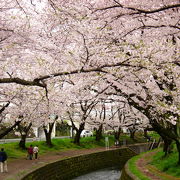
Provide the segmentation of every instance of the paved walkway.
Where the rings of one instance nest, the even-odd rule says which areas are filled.
[[[87,154],[100,151],[104,151],[106,150],[105,147],[100,147],[102,148],[88,149],[72,150],[55,152],[51,152],[47,155],[42,155],[38,160],[32,159],[34,160],[28,160],[25,158],[13,160],[9,160],[8,163],[8,173],[0,173],[0,180],[20,180],[23,176],[29,172],[34,170],[46,164],[59,160],[69,157],[77,156],[78,155]],[[150,178],[150,179],[157,180],[162,179],[159,177],[157,177],[156,172],[157,174],[160,173],[162,177],[163,176],[170,180],[180,180],[180,178],[175,178],[168,175],[164,173],[160,172],[158,172],[158,170],[152,172],[154,173],[153,175],[150,171],[156,167],[149,167],[149,161],[144,157],[142,157],[136,164],[142,172]],[[151,156],[152,156],[150,152],[146,155]],[[111,147],[110,150],[113,149],[117,148],[115,147]],[[121,148],[123,147],[122,145]]]
[[[46,164],[68,157],[76,156],[78,155],[91,153],[105,150],[104,146],[103,148],[87,149],[76,150],[72,150],[61,152],[62,151],[56,152],[51,152],[47,155],[42,155],[38,160],[32,159],[34,160],[27,160],[26,158],[22,159],[12,160],[8,161],[8,173],[0,173],[0,180],[20,180],[22,177],[24,175],[30,171]],[[109,149],[113,149],[115,148],[111,148]]]

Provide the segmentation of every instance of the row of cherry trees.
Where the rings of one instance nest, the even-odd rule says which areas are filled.
[[[33,122],[45,126],[53,120],[48,120],[50,114],[55,114],[69,117],[72,123],[74,119],[81,121],[79,128],[77,135],[83,130],[86,121],[99,127],[101,132],[101,126],[110,115],[108,122],[111,126],[116,127],[117,133],[123,124],[133,125],[135,119],[140,118],[144,120],[143,124],[149,122],[153,129],[159,133],[165,142],[165,150],[175,140],[180,155],[179,89],[180,84],[179,77],[179,29],[179,9],[180,5],[178,0],[147,1],[111,0],[112,1],[90,0],[86,1],[80,0],[76,1],[68,0],[64,1],[44,0],[39,1],[11,0],[5,1],[1,0],[0,27],[0,65],[1,101],[3,105],[1,111],[2,120],[5,114],[12,114],[10,130],[25,117],[29,123]],[[106,110],[109,101],[111,108]],[[118,100],[124,102],[117,105]],[[76,108],[80,109],[78,114]]]

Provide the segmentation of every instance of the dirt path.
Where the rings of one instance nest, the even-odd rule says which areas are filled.
[[[32,170],[49,163],[52,162],[68,157],[76,156],[78,155],[91,153],[105,150],[104,146],[103,148],[88,149],[74,150],[67,151],[61,152],[52,152],[47,155],[43,155],[37,160],[32,160],[22,159],[12,160],[8,162],[8,173],[0,173],[0,180],[20,180],[22,176]],[[110,148],[113,149],[115,148]]]
[[[149,179],[157,180],[161,180],[161,178],[157,177],[157,175],[148,170],[146,166],[147,166],[147,165],[150,161],[150,159],[146,157],[148,157],[152,156],[156,153],[154,152],[150,152],[152,153],[149,153],[145,155],[136,162],[136,165],[141,172],[143,172],[143,174],[149,177],[151,178]]]
[[[52,152],[47,155],[41,155],[39,159],[37,160],[27,160],[26,158],[22,159],[12,160],[8,162],[8,173],[0,173],[0,180],[20,180],[23,176],[24,175],[33,170],[46,164],[62,159],[69,157],[96,152],[101,151],[105,151],[104,147],[100,148],[91,149],[71,150],[67,151],[61,152],[63,151],[56,152]],[[154,152],[150,153],[148,153],[137,161],[137,164],[136,164],[140,171],[151,179],[154,180],[162,180],[162,177],[169,180],[180,180],[180,178],[175,178],[166,174],[161,172],[154,167],[149,164],[150,160],[150,157],[152,157]],[[110,149],[115,149],[115,147],[111,147]]]
[[[147,153],[142,156],[136,163],[136,165],[141,172],[150,179],[155,180],[180,180],[180,178],[173,177],[163,172],[162,172],[159,170],[154,166],[150,165],[150,163],[152,160],[153,155],[158,152],[156,151],[152,151],[154,152]]]

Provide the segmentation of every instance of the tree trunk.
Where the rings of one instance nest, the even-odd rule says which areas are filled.
[[[74,143],[78,145],[80,145],[80,135],[82,131],[78,130],[78,132],[77,130],[74,138]]]
[[[176,145],[178,153],[178,165],[180,165],[180,143],[177,139],[176,144]]]
[[[84,129],[85,123],[81,123],[78,130],[77,128],[76,130],[76,134],[74,139],[74,143],[78,145],[80,145],[80,137],[81,133]]]
[[[103,125],[101,124],[97,130],[96,128],[96,141],[100,141],[102,138],[102,133]]]
[[[177,140],[177,136],[173,135],[175,134],[170,133],[170,131],[166,129],[162,126],[156,121],[152,121],[151,124],[154,129],[162,138],[164,142],[163,151],[165,152],[165,156],[167,156],[167,154],[171,152],[172,149],[171,148],[172,141],[175,140],[175,141]]]
[[[47,132],[46,134],[45,132],[46,140],[46,144],[50,147],[54,146],[52,144],[51,137],[51,133]]]
[[[128,129],[130,130],[130,138],[134,140],[135,140],[135,130]]]
[[[25,146],[27,134],[24,135],[23,136],[22,134],[21,139],[19,143],[19,147],[23,149],[26,149],[26,146]]]
[[[26,144],[26,139],[29,131],[32,125],[32,123],[28,123],[30,124],[28,126],[27,124],[23,126],[24,125],[18,124],[18,130],[19,130],[21,135],[21,139],[19,143],[19,147],[23,149],[26,149],[25,142]]]
[[[147,129],[144,129],[144,137],[147,138],[148,138],[148,136]]]
[[[144,129],[144,136],[148,141],[148,143],[151,139],[151,138],[148,134],[148,130],[146,129]]]
[[[121,128],[119,128],[117,132],[116,130],[114,133],[115,143],[115,145],[118,146],[120,145],[119,139],[120,139]]]
[[[165,158],[167,155],[168,154],[171,152],[171,146],[172,140],[165,137],[162,137],[162,138],[164,142],[163,150],[165,153]]]
[[[53,145],[51,139],[51,135],[53,128],[55,122],[51,123],[49,123],[49,132],[45,126],[43,127],[44,129],[46,140],[46,144],[50,147],[54,146]]]

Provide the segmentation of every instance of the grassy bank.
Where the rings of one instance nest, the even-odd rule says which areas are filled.
[[[105,138],[104,136],[100,142],[96,142],[95,137],[87,137],[85,138],[81,138],[80,142],[80,146],[77,145],[72,142],[74,140],[66,138],[62,139],[52,139],[52,143],[53,145],[51,148],[47,146],[45,142],[43,141],[35,141],[26,143],[26,147],[29,147],[31,143],[34,147],[34,145],[38,145],[40,150],[40,155],[43,154],[50,152],[57,151],[63,151],[77,149],[87,149],[101,147],[105,147]],[[0,144],[0,148],[2,148],[3,147],[7,153],[9,158],[11,159],[15,159],[23,157],[26,157],[28,151],[20,149],[17,142],[14,143]],[[122,135],[120,138],[121,145],[124,144],[124,140],[127,144],[139,143],[142,142],[146,142],[146,140],[144,138],[140,137],[136,137],[135,140],[133,140],[128,136],[130,135]],[[115,136],[112,135],[108,136],[109,140],[109,145],[112,146],[114,145],[114,137]]]
[[[156,149],[139,155],[134,157],[128,161],[128,165],[130,172],[136,176],[140,179],[146,180],[150,180],[150,178],[146,177],[137,166],[136,163],[140,158],[142,158],[148,161],[147,165],[145,166],[148,171],[154,174],[156,174],[157,177],[161,177],[162,179],[167,180],[173,179],[173,177],[180,178],[180,166],[178,165],[177,164],[178,159],[178,155],[176,147],[174,147],[173,152],[166,157],[164,157],[164,153],[162,150],[162,148]],[[149,153],[151,152],[154,152],[155,151],[154,155],[153,156]],[[150,154],[148,157],[148,153]],[[146,158],[145,156],[146,154]]]
[[[96,138],[92,137],[81,138],[81,142],[80,146],[77,145],[72,142],[72,139],[64,138],[66,139],[52,139],[52,143],[53,145],[52,147],[48,147],[44,141],[38,141],[30,142],[26,143],[26,147],[29,147],[32,143],[33,147],[34,145],[38,145],[40,150],[39,155],[44,154],[49,152],[62,151],[77,149],[87,149],[101,147],[105,147],[105,143],[104,138],[99,142],[95,141],[95,139]],[[28,151],[20,149],[18,145],[18,142],[14,142],[16,143],[12,143],[2,144],[1,143],[0,148],[4,148],[8,155],[9,159],[15,159],[23,157],[26,157]],[[114,140],[112,136],[110,136],[109,139],[110,146],[112,146],[114,144]]]
[[[164,152],[163,154],[162,150],[158,152],[153,156],[153,160],[152,160],[151,164],[156,167],[161,171],[173,176],[180,178],[180,165],[177,165],[178,157],[178,153],[175,147],[175,145],[173,151],[173,152],[166,157],[164,157]]]
[[[146,153],[142,153],[142,154],[135,156],[128,161],[128,167],[130,172],[140,179],[147,180],[152,180],[150,179],[143,174],[138,168],[136,165],[136,162],[142,157],[144,157],[142,156]]]

